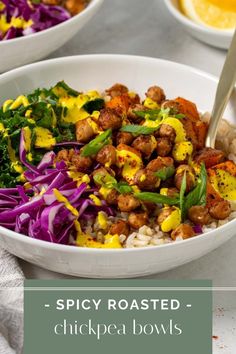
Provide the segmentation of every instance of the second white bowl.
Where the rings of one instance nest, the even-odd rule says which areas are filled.
[[[91,0],[91,1],[87,8],[77,15],[66,21],[58,25],[43,31],[30,35],[0,42],[0,73],[41,59],[45,57],[62,46],[76,34],[96,13],[99,8],[102,4],[104,0]]]
[[[194,22],[183,14],[181,12],[178,4],[178,0],[164,0],[167,7],[169,11],[172,15],[191,35],[204,42],[213,46],[224,49],[228,49],[230,45],[234,31],[232,30],[218,30],[213,28],[198,24]]]

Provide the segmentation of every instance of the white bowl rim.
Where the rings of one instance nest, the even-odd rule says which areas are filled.
[[[6,46],[17,42],[18,43],[21,41],[25,40],[32,37],[36,39],[41,35],[54,32],[59,28],[64,29],[62,28],[67,26],[67,25],[75,22],[85,15],[88,11],[90,11],[96,6],[104,1],[105,0],[90,0],[90,1],[87,7],[82,11],[81,12],[65,21],[54,26],[44,30],[24,36],[19,37],[8,40],[0,41],[0,48],[5,45]]]
[[[202,24],[202,25],[195,22],[183,14],[173,5],[172,0],[164,0],[167,7],[174,17],[176,18],[187,26],[190,27],[195,30],[201,31],[202,33],[206,33],[218,35],[225,38],[231,38],[234,32],[234,29],[230,30],[224,30],[216,29],[212,27]]]
[[[229,230],[234,224],[236,228],[236,218],[217,228],[197,236],[189,239],[166,244],[154,246],[135,248],[109,249],[79,247],[71,245],[56,244],[41,240],[35,239],[0,226],[0,233],[4,233],[12,239],[19,240],[20,236],[25,243],[36,247],[39,246],[46,249],[71,253],[82,253],[118,254],[122,252],[131,253],[135,252],[138,253],[145,251],[150,252],[164,248],[179,246],[192,243],[193,244],[197,243],[206,236],[213,237],[216,230],[221,230],[222,232]],[[37,67],[48,66],[48,64],[61,63],[69,61],[88,60],[103,60],[108,59],[115,60],[120,59],[132,61],[134,60],[145,61],[157,61],[161,63],[176,66],[183,69],[188,70],[205,78],[216,82],[218,81],[217,77],[199,69],[172,61],[151,57],[131,55],[115,54],[89,54],[87,55],[82,55],[62,57],[54,59],[44,60],[17,68],[5,73],[0,76],[0,85],[7,79],[12,77],[19,72]]]

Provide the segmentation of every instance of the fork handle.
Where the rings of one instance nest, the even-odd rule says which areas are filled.
[[[210,121],[208,133],[206,139],[206,147],[215,148],[215,143],[216,137],[219,124],[228,102],[232,93],[236,80],[236,30],[235,32],[227,55],[217,88],[212,114]]]

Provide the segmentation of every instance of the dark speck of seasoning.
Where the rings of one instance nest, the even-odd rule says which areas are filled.
[[[213,334],[212,339],[217,340],[219,339],[219,337],[214,335]]]

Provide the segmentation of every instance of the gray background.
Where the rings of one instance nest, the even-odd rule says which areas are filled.
[[[102,8],[96,16],[69,42],[63,47],[51,55],[50,58],[72,55],[98,53],[106,53],[129,54],[157,57],[166,59],[182,63],[196,67],[215,75],[219,76],[225,58],[226,52],[206,45],[189,36],[168,12],[162,0],[105,0]],[[153,276],[150,278],[163,279],[197,279],[213,279],[215,286],[236,286],[236,237],[221,248],[196,261],[168,272]],[[61,278],[65,276],[43,270],[37,267],[21,261],[23,269],[27,278]]]

